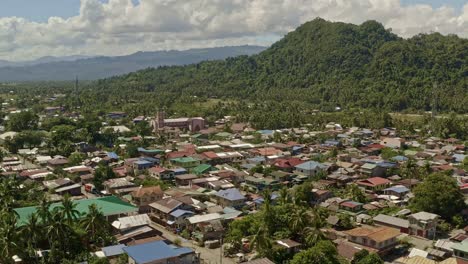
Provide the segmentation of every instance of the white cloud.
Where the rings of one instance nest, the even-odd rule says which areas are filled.
[[[51,16],[46,23],[31,22],[23,18],[9,17],[0,18],[0,59],[20,60],[34,58],[47,55],[54,55],[58,56],[76,54],[105,55],[122,55],[144,50],[181,49],[227,45],[252,44],[270,44],[271,35],[281,36],[307,21],[320,17],[328,20],[355,23],[359,24],[366,20],[373,19],[379,21],[399,35],[407,37],[424,32],[438,31],[444,34],[457,34],[464,37],[468,37],[468,3],[460,10],[445,6],[435,9],[428,5],[417,5],[401,6],[399,0],[140,0],[139,5],[134,5],[131,0],[110,0],[106,3],[96,0],[81,0],[80,15],[66,19]]]

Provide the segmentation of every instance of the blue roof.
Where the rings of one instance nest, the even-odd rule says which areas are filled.
[[[454,153],[453,158],[455,158],[455,161],[458,162],[463,162],[466,156],[467,155],[459,154],[455,154]]]
[[[139,161],[135,161],[134,163],[140,165],[152,165],[153,163],[149,161],[145,160],[137,160]]]
[[[170,169],[173,171],[177,173],[178,172],[186,172],[187,170],[183,168],[173,168],[175,169]]]
[[[154,163],[159,161],[158,159],[150,157],[143,157],[139,159],[142,160],[148,161]]]
[[[255,156],[257,157],[249,158],[248,161],[257,162],[262,162],[266,161],[265,157],[261,156]]]
[[[386,191],[393,191],[397,193],[402,193],[409,192],[409,189],[407,187],[403,186],[395,186],[391,187],[383,190]]]
[[[162,241],[155,241],[148,243],[126,247],[123,249],[128,255],[131,258],[138,264],[143,264],[175,257],[194,252],[189,248],[179,248],[169,245]]]
[[[170,215],[175,217],[177,218],[181,216],[186,214],[190,214],[193,215],[194,213],[190,211],[179,209],[176,210],[171,213],[170,214]]]
[[[123,250],[124,246],[125,247],[127,246],[123,244],[117,244],[119,245],[110,246],[102,248],[102,252],[103,251],[105,256],[108,257],[110,257],[120,255],[125,253]]]
[[[114,159],[119,159],[119,156],[114,152],[108,152],[107,155],[109,158]]]
[[[257,132],[261,134],[272,134],[275,132],[272,130],[258,130]]]
[[[315,161],[307,161],[307,162],[300,164],[296,166],[295,167],[295,168],[305,170],[315,170],[317,168],[321,168],[321,169],[325,168],[325,165]]]
[[[219,197],[221,197],[228,200],[233,201],[245,199],[245,197],[241,194],[239,190],[235,188],[230,188],[232,189],[222,190],[219,191],[215,194]]]
[[[397,164],[393,162],[381,162],[376,165],[383,168],[392,168],[397,167]]]

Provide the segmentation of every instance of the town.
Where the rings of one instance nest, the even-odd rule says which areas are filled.
[[[46,107],[37,115],[28,110],[13,108],[4,102],[5,119],[0,141],[2,148],[2,179],[0,189],[2,205],[2,263],[55,263],[53,259],[78,258],[89,263],[237,263],[258,264],[281,263],[311,263],[308,254],[317,250],[327,252],[327,256],[315,263],[463,264],[468,262],[468,215],[464,195],[468,193],[466,141],[451,137],[443,138],[398,130],[391,127],[376,129],[361,127],[345,127],[332,121],[319,131],[308,124],[288,129],[258,130],[230,115],[210,123],[202,117],[168,117],[162,109],[151,116],[130,117],[124,112],[110,112],[85,123],[79,113],[68,112],[57,106]],[[16,232],[22,232],[24,241],[18,242]],[[99,137],[98,144],[92,144],[92,137]],[[89,256],[83,257],[83,252],[90,252]]]

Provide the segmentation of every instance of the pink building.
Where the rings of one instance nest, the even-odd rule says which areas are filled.
[[[205,128],[205,119],[201,117],[186,118],[182,118],[166,119],[165,116],[165,112],[158,112],[155,119],[152,121],[153,131],[155,132],[159,132],[165,128],[177,128],[183,130],[188,130],[194,132],[199,131]]]

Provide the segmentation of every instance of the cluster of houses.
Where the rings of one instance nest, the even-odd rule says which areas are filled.
[[[152,122],[155,133],[165,133],[171,143],[138,149],[139,157],[124,159],[115,152],[102,150],[84,151],[80,144],[76,146],[78,151],[83,151],[86,157],[82,164],[71,166],[68,157],[43,155],[40,149],[20,149],[18,154],[5,157],[2,163],[3,175],[14,175],[25,180],[39,182],[52,201],[59,205],[62,197],[67,194],[73,196],[80,210],[85,210],[90,203],[97,203],[113,226],[118,244],[95,252],[97,256],[111,259],[125,253],[129,256],[129,263],[196,263],[200,257],[193,249],[171,245],[158,229],[162,227],[197,242],[201,247],[216,248],[231,222],[256,211],[263,202],[262,191],[269,188],[274,193],[282,188],[289,188],[313,179],[310,204],[329,210],[328,227],[323,231],[335,242],[340,255],[351,260],[356,252],[366,249],[384,256],[393,250],[404,236],[436,241],[434,245],[426,250],[414,249],[411,254],[397,259],[394,263],[468,263],[468,234],[462,233],[443,240],[437,240],[437,226],[441,216],[425,212],[411,212],[406,206],[413,195],[411,190],[420,183],[420,179],[395,174],[411,158],[419,167],[428,166],[434,171],[448,171],[456,179],[463,193],[468,191],[468,177],[460,165],[466,157],[466,146],[458,139],[422,138],[417,135],[400,135],[397,130],[390,128],[375,130],[355,127],[344,129],[339,124],[329,124],[324,131],[311,131],[305,127],[279,130],[254,130],[247,124],[225,122],[229,117],[217,122],[217,126],[207,127],[203,118],[166,119],[164,113],[159,113]],[[98,192],[92,184],[96,167],[103,163],[111,167],[116,177],[103,182],[104,189]],[[350,185],[355,185],[365,193],[367,202],[357,201],[339,194]],[[169,184],[170,188],[164,189],[159,186],[143,186],[135,183],[146,179],[153,179]],[[302,244],[289,239],[276,242],[291,250],[302,250]],[[16,208],[22,222],[36,207]],[[121,148],[124,152],[126,142],[141,143],[142,137],[122,138]],[[116,119],[125,117],[124,113],[109,113],[109,118]],[[351,221],[352,227],[342,227],[343,216]],[[117,135],[128,130],[124,125],[114,130]],[[382,152],[392,150],[395,155],[383,158]],[[61,170],[66,177],[50,177]],[[0,139],[13,135],[7,131]],[[61,109],[48,109],[52,114]],[[291,134],[299,141],[291,140]],[[279,137],[282,142],[273,142]],[[384,215],[384,211],[395,213]],[[319,137],[325,140],[312,140]]]

